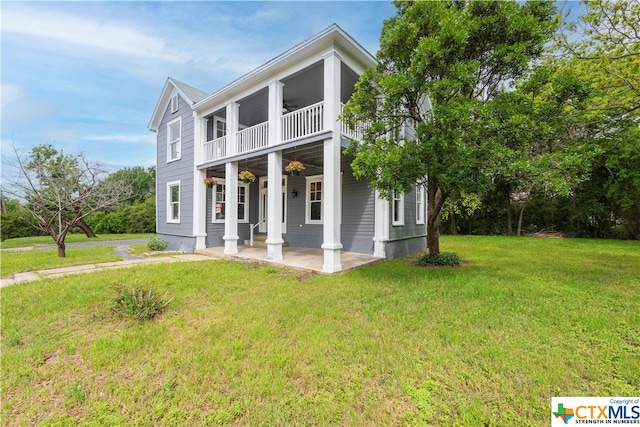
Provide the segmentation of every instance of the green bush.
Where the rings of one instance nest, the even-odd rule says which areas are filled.
[[[168,242],[156,236],[152,236],[149,240],[147,244],[148,248],[154,251],[163,251],[167,248],[168,244]]]
[[[153,289],[135,288],[131,288],[123,286],[116,287],[117,294],[112,303],[112,307],[113,311],[123,316],[140,321],[149,320],[153,318],[164,310],[171,301],[167,296],[167,292],[161,297],[155,293]]]
[[[422,266],[456,266],[460,264],[462,260],[459,256],[454,253],[441,253],[433,255],[426,253],[421,255],[416,262],[417,265]]]

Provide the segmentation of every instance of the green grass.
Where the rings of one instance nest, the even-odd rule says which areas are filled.
[[[83,234],[68,234],[65,240],[65,243],[72,243],[98,241],[124,240],[144,238],[148,238],[152,236],[148,234],[101,234],[96,237],[98,238],[88,238]],[[37,237],[14,238],[0,242],[0,248],[4,249],[20,247],[44,245],[55,244],[55,241],[49,236],[35,236]]]
[[[23,251],[3,251],[0,255],[0,276],[6,276],[21,272],[50,269],[73,266],[118,261],[122,260],[122,258],[113,254],[116,246],[96,246],[98,247],[66,248],[66,257],[60,259],[57,249],[35,249]]]
[[[549,425],[551,396],[638,396],[640,376],[640,242],[444,236],[441,249],[459,254],[467,267],[423,268],[412,265],[408,259],[394,260],[330,277],[264,266],[223,261],[153,265],[27,283],[2,289],[2,425],[296,425]],[[123,320],[110,311],[115,285],[144,286],[173,297],[165,313],[150,323]]]

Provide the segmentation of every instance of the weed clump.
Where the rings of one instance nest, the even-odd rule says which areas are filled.
[[[168,292],[160,297],[153,289],[135,288],[131,288],[124,286],[116,286],[116,296],[112,302],[112,310],[122,316],[140,321],[151,320],[157,315],[163,312],[172,299],[168,297]]]
[[[154,236],[149,239],[147,245],[150,250],[157,251],[163,251],[167,248],[168,244],[168,242],[156,236]]]
[[[448,253],[430,254],[426,253],[419,256],[416,262],[417,265],[422,266],[456,266],[460,265],[462,261],[460,257],[454,253]]]

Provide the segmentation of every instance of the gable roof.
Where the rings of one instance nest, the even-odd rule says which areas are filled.
[[[376,58],[338,25],[334,23],[327,28],[310,38],[298,44],[215,92],[197,103],[193,108],[200,109],[214,103],[221,98],[226,97],[230,93],[250,86],[261,79],[267,74],[272,73],[276,70],[284,68],[312,53],[320,50],[329,46],[337,46],[346,50],[360,63],[365,67],[376,65]]]
[[[148,126],[149,130],[156,132],[174,89],[175,89],[184,100],[191,105],[195,104],[206,98],[209,94],[170,77],[167,80],[159,98]]]

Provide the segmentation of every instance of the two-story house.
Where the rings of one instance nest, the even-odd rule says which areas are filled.
[[[354,179],[350,166],[352,158],[342,152],[358,136],[348,131],[339,120],[342,105],[350,98],[359,75],[368,67],[375,65],[375,58],[336,24],[296,46],[212,94],[208,94],[170,78],[166,82],[148,127],[157,134],[157,234],[169,242],[169,249],[189,251],[212,247],[224,247],[224,253],[233,254],[255,233],[266,233],[265,259],[277,261],[283,259],[283,246],[321,248],[324,256],[323,271],[330,273],[341,271],[341,251],[356,252],[391,258],[426,249],[426,198],[422,188],[405,195],[397,194],[392,201],[383,200],[365,181]],[[301,162],[305,168],[298,174],[287,173],[286,168],[291,161]],[[249,170],[255,177],[255,181],[242,181],[238,174]],[[209,187],[204,183],[207,176],[217,181]]]

